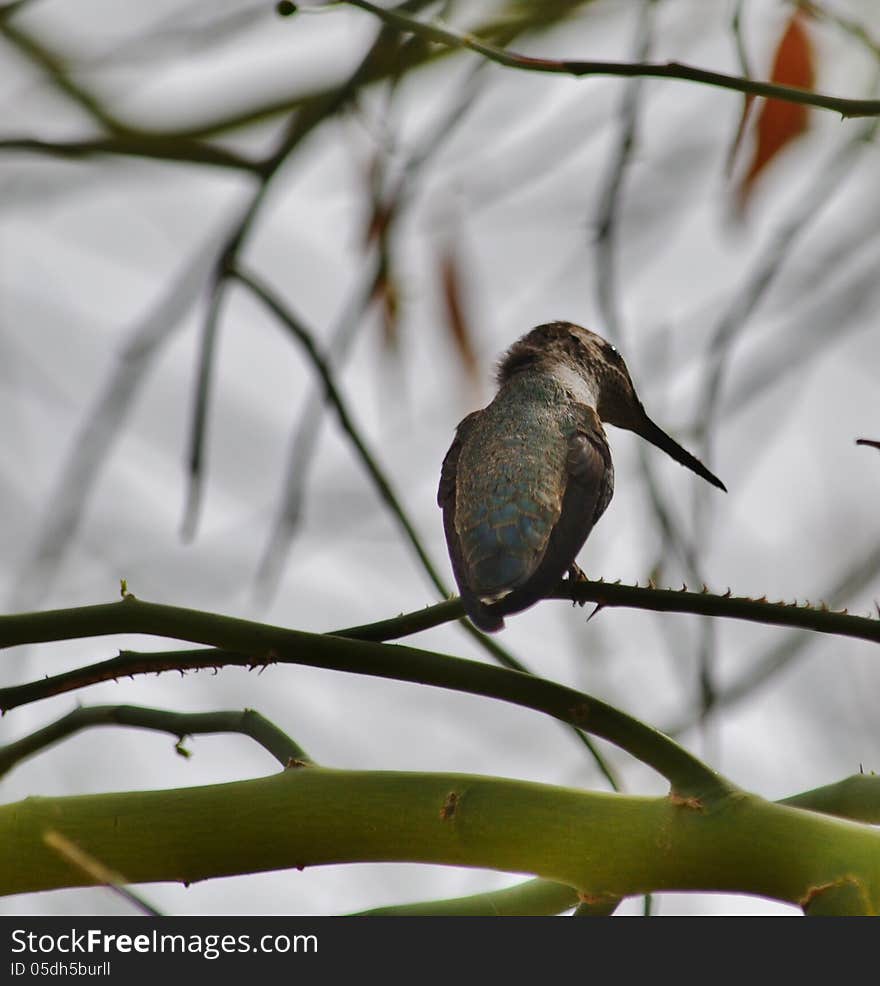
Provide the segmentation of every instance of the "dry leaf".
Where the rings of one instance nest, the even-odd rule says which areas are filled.
[[[466,374],[473,381],[477,381],[479,366],[473,339],[473,333],[467,315],[465,300],[466,293],[462,270],[453,244],[449,243],[443,248],[439,260],[439,271],[446,316],[446,325]]]
[[[757,179],[772,160],[807,129],[809,108],[805,105],[774,99],[765,99],[761,103],[756,124],[756,142],[751,162],[738,190],[739,210],[746,207]],[[777,84],[809,89],[813,88],[815,55],[805,24],[805,18],[801,10],[795,10],[777,46],[770,80]],[[739,145],[752,100],[747,95],[734,149]]]

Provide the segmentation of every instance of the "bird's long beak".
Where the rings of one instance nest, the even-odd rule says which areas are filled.
[[[651,420],[644,412],[640,421],[632,430],[636,433],[662,450],[675,460],[693,471],[708,482],[727,493],[726,486],[696,458],[677,443]]]

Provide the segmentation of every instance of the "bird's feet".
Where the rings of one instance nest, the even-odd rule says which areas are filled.
[[[568,570],[565,583],[570,589],[573,605],[577,605],[584,606],[586,601],[577,598],[575,587],[578,582],[588,581],[588,577],[584,572],[576,563],[572,563]]]

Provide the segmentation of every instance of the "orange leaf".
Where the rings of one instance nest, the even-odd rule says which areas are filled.
[[[460,265],[452,245],[444,247],[439,260],[441,286],[445,305],[447,326],[467,376],[472,380],[476,380],[478,376],[478,360],[473,342],[473,334],[467,317],[464,296],[465,292]]]
[[[757,139],[751,163],[739,189],[739,203],[741,210],[746,206],[756,180],[770,162],[808,128],[808,106],[775,99],[765,99],[761,105],[756,125]],[[808,89],[813,88],[815,56],[801,11],[795,10],[777,46],[770,80],[778,84]],[[747,99],[743,117],[743,121],[750,107]]]

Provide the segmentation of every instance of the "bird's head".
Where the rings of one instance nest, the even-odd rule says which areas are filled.
[[[649,418],[637,394],[625,362],[614,346],[598,334],[572,323],[558,321],[537,326],[514,343],[501,360],[498,371],[498,379],[501,386],[522,370],[536,370],[551,374],[574,399],[593,407],[601,420],[636,433],[715,486],[726,491],[725,485],[697,459],[678,444]]]

